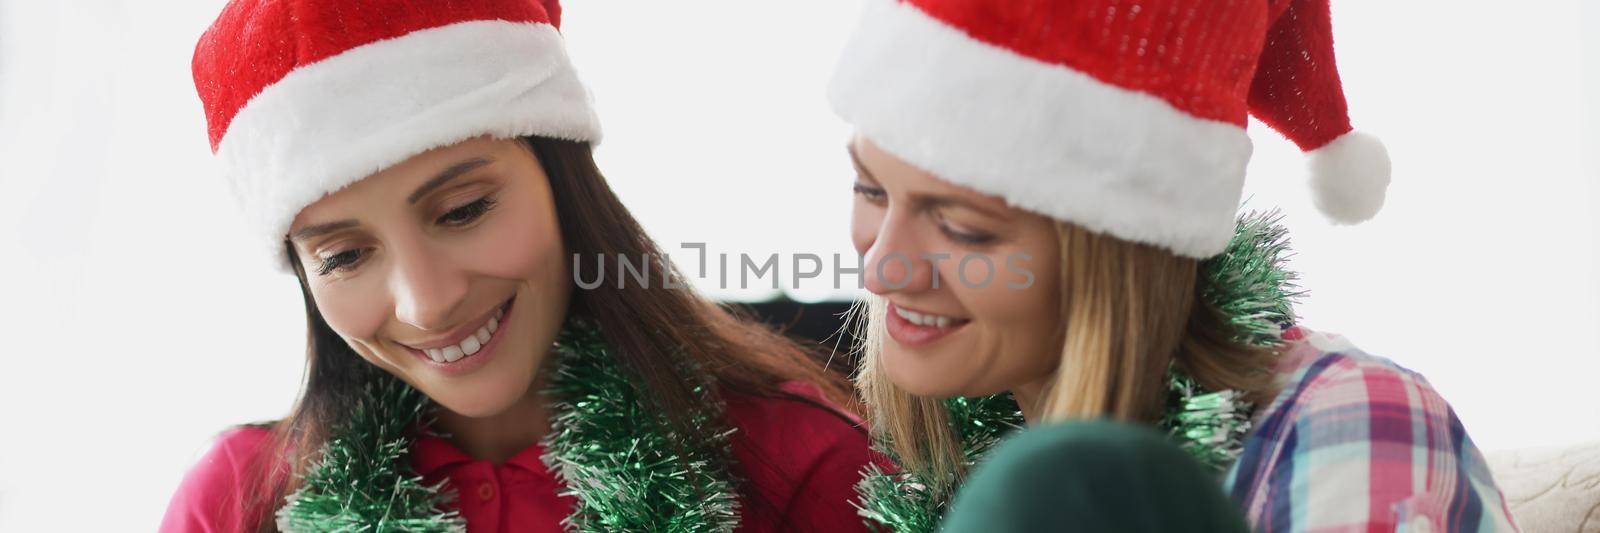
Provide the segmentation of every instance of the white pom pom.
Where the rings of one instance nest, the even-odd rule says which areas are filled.
[[[1311,184],[1315,205],[1335,224],[1358,224],[1372,218],[1383,206],[1391,174],[1391,166],[1387,151],[1381,141],[1370,135],[1352,130],[1321,148],[1310,152]]]

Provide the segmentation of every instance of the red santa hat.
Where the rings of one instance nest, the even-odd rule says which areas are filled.
[[[1203,258],[1219,253],[1231,236],[1252,146],[1244,130],[1252,114],[1311,154],[1314,201],[1334,222],[1354,224],[1372,217],[1381,207],[1389,178],[1389,158],[1378,140],[1352,131],[1334,59],[1328,0],[1005,0],[869,0],[861,24],[845,48],[828,92],[832,107],[861,134],[891,153],[946,180],[1006,199],[1013,205],[1131,241],[1155,244],[1184,256]]]
[[[598,142],[601,130],[588,93],[575,74],[559,32],[559,0],[459,0],[446,2],[394,0],[231,0],[197,44],[192,63],[195,84],[204,105],[211,144],[256,235],[271,254],[282,257],[284,235],[300,210],[323,196],[424,151],[482,135],[506,138],[533,135]]]

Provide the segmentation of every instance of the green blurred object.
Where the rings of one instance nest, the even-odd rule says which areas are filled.
[[[949,533],[1071,532],[1248,532],[1244,519],[1216,482],[1214,471],[1174,444],[1170,438],[1155,429],[1132,424],[1095,421],[1054,424],[1025,430],[1004,441],[967,481],[952,505],[942,531]]]

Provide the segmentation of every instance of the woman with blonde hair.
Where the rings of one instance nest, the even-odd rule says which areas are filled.
[[[1162,430],[1214,474],[1252,529],[1272,531],[1392,530],[1407,527],[1475,531],[1514,527],[1478,450],[1446,403],[1424,378],[1335,337],[1293,324],[1291,276],[1281,269],[1283,235],[1269,216],[1236,217],[1251,146],[1243,128],[1252,114],[1310,152],[1316,204],[1337,223],[1357,223],[1376,215],[1389,179],[1388,155],[1376,140],[1352,130],[1334,62],[1327,0],[1123,1],[868,0],[862,23],[846,47],[828,92],[834,109],[856,129],[849,150],[857,168],[852,233],[872,298],[865,309],[859,388],[870,410],[870,426],[900,471],[873,473],[862,485],[864,514],[896,530],[936,529],[957,489],[1011,425],[1027,425],[1018,442],[977,473],[946,525],[955,530],[1009,530],[1004,524],[1084,525],[1087,514],[1118,513],[1123,526],[1172,510],[1092,503],[1153,495],[1119,491],[1148,455],[1116,451],[1149,449],[1135,431],[1064,422],[1105,419]]]

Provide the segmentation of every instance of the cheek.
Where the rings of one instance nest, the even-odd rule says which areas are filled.
[[[375,340],[390,314],[391,307],[381,286],[365,282],[371,280],[350,280],[338,284],[312,289],[313,298],[322,317],[334,331],[347,340],[362,341]]]
[[[953,284],[957,297],[975,321],[980,321],[990,328],[1004,329],[1011,333],[1019,333],[1018,329],[1034,330],[1052,321],[1057,312],[1054,299],[1046,296],[1043,284],[1037,283],[1030,287],[1016,288],[1007,285],[1001,272],[997,272],[994,280],[984,287],[976,287],[988,269],[980,265],[976,266],[968,264],[966,278]]]
[[[560,275],[566,263],[563,259],[564,252],[557,223],[551,211],[531,209],[523,207],[514,210],[507,207],[498,219],[486,224],[478,238],[473,240],[473,249],[469,252],[473,262],[473,270],[501,279],[535,279],[550,280]]]
[[[954,251],[949,258],[940,263],[940,273],[942,278],[959,285],[958,289],[972,291],[986,291],[997,286],[1002,286],[1009,282],[1015,282],[1005,271],[1004,257],[973,252]]]
[[[973,312],[977,329],[974,342],[965,347],[976,367],[964,393],[980,392],[987,393],[1013,388],[1021,384],[1030,383],[1051,372],[1059,365],[1060,344],[1056,342],[1057,325],[1052,318],[1054,306],[1030,294],[1034,289],[1010,289],[998,284],[966,296],[968,309]]]
[[[1010,270],[1003,255],[989,257],[995,264],[993,281],[981,289],[963,282],[956,285],[957,296],[976,322],[980,322],[986,334],[1001,352],[1000,357],[1010,359],[1013,363],[1032,367],[1037,356],[1053,361],[1058,352],[1057,337],[1061,329],[1059,298],[1054,272],[1041,271],[1044,261],[1025,262],[1014,261]],[[973,285],[981,281],[990,269],[977,260],[971,260],[963,271]],[[1021,288],[1028,278],[1012,270],[1025,270],[1033,275],[1033,284]]]

